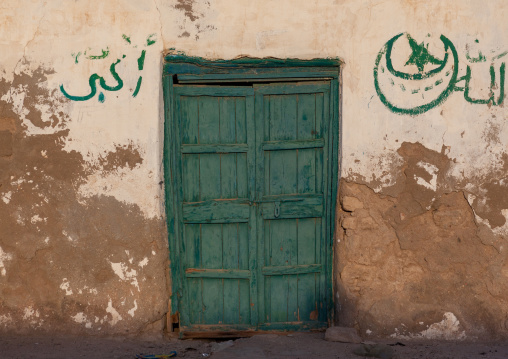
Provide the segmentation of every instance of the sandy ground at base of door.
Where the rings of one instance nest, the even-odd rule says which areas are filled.
[[[264,334],[229,341],[203,340],[182,340],[173,338],[141,339],[119,337],[109,338],[46,336],[0,336],[0,356],[4,358],[135,358],[137,354],[169,354],[172,350],[177,352],[176,358],[251,359],[274,358],[288,358],[299,359],[314,358],[359,359],[364,357],[353,354],[353,350],[359,345],[324,341],[324,333],[291,333],[282,335]],[[480,358],[485,359],[508,358],[508,342],[470,342],[466,341],[456,342],[429,340],[424,341],[418,340],[383,339],[375,342],[385,344],[394,344],[398,342],[405,345],[393,345],[394,358],[407,359],[415,358],[444,359]]]

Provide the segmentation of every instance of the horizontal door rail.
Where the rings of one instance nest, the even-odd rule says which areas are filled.
[[[323,148],[325,143],[324,139],[317,139],[313,140],[291,140],[283,141],[285,140],[264,142],[263,145],[263,150],[267,151],[282,150],[309,149],[307,148]]]
[[[266,266],[262,268],[262,274],[267,276],[284,275],[309,274],[307,273],[320,273],[323,269],[323,264],[309,264],[307,265],[303,265],[281,266]]]
[[[181,146],[181,150],[182,154],[188,154],[211,153],[244,153],[248,151],[248,144],[185,144]]]
[[[183,221],[186,223],[237,223],[248,222],[250,217],[250,202],[246,199],[235,199],[231,200],[213,200],[200,202],[186,203],[183,204]]]
[[[265,81],[268,79],[272,80],[275,78],[285,80],[291,79],[294,81],[300,81],[305,78],[322,79],[329,79],[338,77],[338,72],[334,70],[330,71],[304,72],[298,71],[281,74],[278,75],[273,73],[273,71],[262,73],[259,69],[250,73],[238,73],[234,74],[228,73],[210,74],[202,75],[184,74],[178,75],[178,81],[181,83],[196,83],[219,82],[238,80],[245,82],[260,82]]]
[[[203,278],[234,279],[251,279],[251,271],[247,270],[233,269],[207,269],[193,268],[189,268],[185,270],[185,274],[187,278]]]

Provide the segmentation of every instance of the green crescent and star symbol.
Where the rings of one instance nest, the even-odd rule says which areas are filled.
[[[430,65],[442,65],[443,61],[430,54],[428,50],[428,43],[426,47],[423,41],[419,45],[408,33],[407,36],[412,52],[409,58],[405,64],[405,66],[410,65],[415,65],[418,69],[419,73],[423,73],[425,66]]]
[[[440,58],[429,51],[429,44],[424,41],[419,42],[407,33],[400,33],[388,40],[376,57],[374,72],[374,84],[379,98],[393,113],[415,115],[423,113],[440,104],[456,89],[458,70],[458,56],[455,47],[451,41],[442,34],[439,38],[444,48],[444,54]],[[399,63],[399,69],[395,69],[391,57],[395,42],[402,37],[406,38],[410,50],[405,62]],[[382,89],[380,78],[388,85],[387,92]],[[387,96],[388,92],[393,92],[395,88],[395,95]],[[411,105],[406,107],[406,103]]]

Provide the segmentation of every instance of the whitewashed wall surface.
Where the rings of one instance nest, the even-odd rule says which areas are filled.
[[[336,322],[359,329],[365,337],[381,336],[454,339],[508,336],[508,145],[506,69],[508,58],[508,2],[501,0],[319,0],[75,0],[3,0],[0,10],[0,330],[24,333],[60,331],[95,334],[161,333],[168,310],[171,280],[164,201],[162,67],[164,54],[173,50],[208,59],[230,59],[240,56],[310,59],[339,57],[344,63],[341,69],[341,177],[334,257]]]

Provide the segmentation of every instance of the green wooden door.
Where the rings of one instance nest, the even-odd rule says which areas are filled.
[[[260,322],[268,329],[285,329],[292,325],[303,328],[312,328],[327,324],[327,305],[325,276],[326,261],[325,224],[325,190],[327,186],[327,139],[329,116],[329,104],[330,82],[321,83],[281,84],[267,85],[256,87],[257,171],[257,198],[260,204],[258,215],[258,240],[260,308]]]
[[[238,330],[276,330],[317,328],[327,326],[331,279],[327,275],[330,254],[329,223],[330,196],[329,169],[330,81],[241,86],[174,85],[174,118],[176,122],[176,174],[178,226],[180,278],[179,299],[180,327],[182,331]]]

